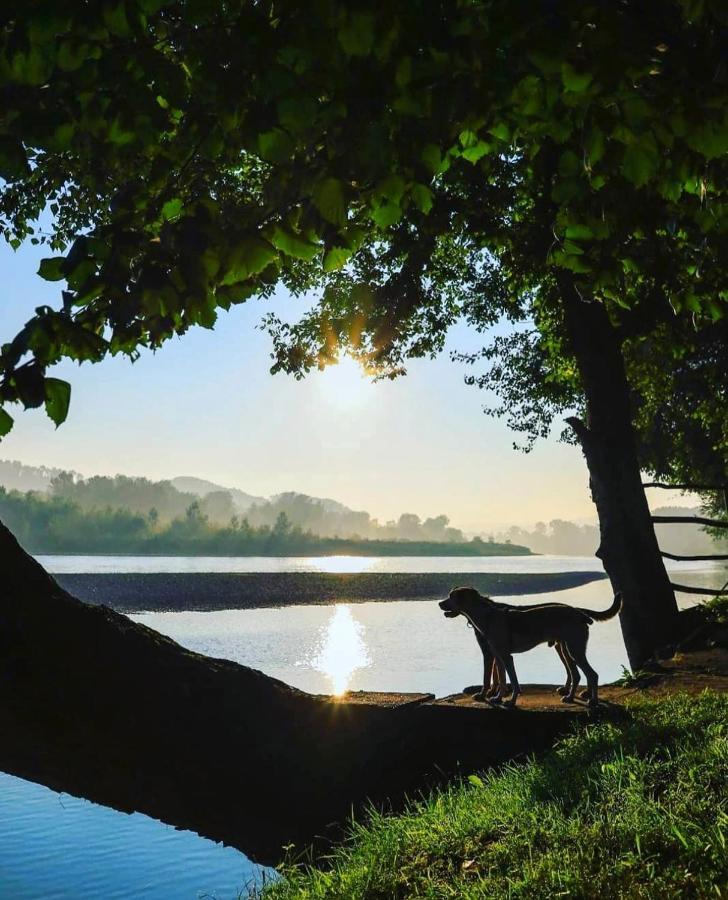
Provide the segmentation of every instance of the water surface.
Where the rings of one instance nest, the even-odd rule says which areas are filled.
[[[241,853],[187,831],[180,831],[139,813],[128,815],[0,772],[0,897],[15,900],[136,900],[202,900],[237,900],[274,873],[254,864]]]

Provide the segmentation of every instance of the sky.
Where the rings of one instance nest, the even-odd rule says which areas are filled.
[[[42,410],[17,411],[15,428],[0,444],[0,458],[75,470],[83,475],[122,474],[160,479],[188,474],[264,497],[289,490],[335,499],[355,509],[365,509],[383,523],[407,511],[426,517],[446,513],[454,526],[471,532],[557,519],[594,520],[586,467],[580,450],[552,439],[539,442],[530,454],[516,452],[506,423],[482,414],[487,395],[463,382],[466,367],[450,361],[448,350],[482,347],[483,339],[460,324],[450,333],[448,349],[436,359],[412,361],[404,378],[376,384],[362,377],[351,359],[298,381],[287,375],[270,376],[270,338],[256,326],[268,310],[293,319],[304,309],[303,302],[280,292],[270,301],[251,301],[220,315],[214,330],[195,329],[132,364],[125,358],[109,359],[97,365],[62,363],[52,373],[71,382],[72,398],[68,421],[57,430]],[[12,338],[38,305],[60,306],[60,284],[44,282],[36,275],[40,258],[53,254],[46,248],[24,246],[15,252],[2,243],[0,253],[3,288],[0,303],[0,344]]]

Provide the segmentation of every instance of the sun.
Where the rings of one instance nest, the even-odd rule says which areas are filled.
[[[374,393],[374,384],[365,374],[360,365],[350,357],[344,356],[335,364],[328,366],[322,371],[315,374],[315,383],[321,402],[331,409],[342,412],[360,409],[372,400]]]

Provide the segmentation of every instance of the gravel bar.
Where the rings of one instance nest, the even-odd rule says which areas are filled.
[[[500,574],[496,573],[467,574],[447,573],[217,573],[141,574],[137,573],[67,574],[55,576],[59,584],[71,594],[88,603],[105,605],[124,613],[156,611],[211,611],[229,609],[250,609],[304,605],[326,605],[338,602],[354,602],[432,599],[445,596],[454,587],[466,584],[492,596],[534,594],[574,588],[607,577],[597,572],[565,572],[559,573]]]

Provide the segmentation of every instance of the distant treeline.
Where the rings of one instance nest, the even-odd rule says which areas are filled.
[[[581,525],[568,521],[556,519],[546,524],[542,522],[537,523],[532,531],[514,526],[503,532],[492,535],[487,539],[499,542],[510,541],[515,544],[527,545],[534,553],[544,554],[593,556],[600,543],[599,528],[595,525]],[[728,548],[728,540],[715,540],[706,530],[692,523],[678,524],[656,524],[656,532],[660,548],[668,552],[697,555],[726,552]],[[653,510],[656,515],[698,516],[706,514],[698,508],[676,507],[664,507]]]
[[[184,516],[191,503],[199,501],[201,512],[213,523],[226,526],[234,516],[244,516],[252,527],[275,526],[282,513],[292,525],[322,537],[464,543],[465,537],[462,531],[451,526],[447,515],[438,515],[423,519],[412,513],[404,513],[395,520],[382,523],[363,510],[353,510],[334,500],[313,497],[297,492],[285,492],[267,499],[192,478],[185,477],[162,481],[120,475],[83,478],[76,473],[24,466],[20,463],[0,461],[0,484],[8,489],[39,490],[49,495],[71,501],[87,512],[112,508],[144,515],[155,515],[161,524]]]
[[[77,503],[62,496],[8,491],[0,487],[0,517],[29,552],[40,554],[98,554],[264,556],[349,554],[367,556],[439,556],[529,555],[529,548],[508,543],[488,543],[477,537],[467,543],[322,537],[292,524],[282,511],[273,525],[254,526],[244,517],[232,516],[227,525],[215,524],[204,511],[201,501],[193,500],[181,516],[163,523],[154,509],[145,515],[120,508],[84,509]]]

